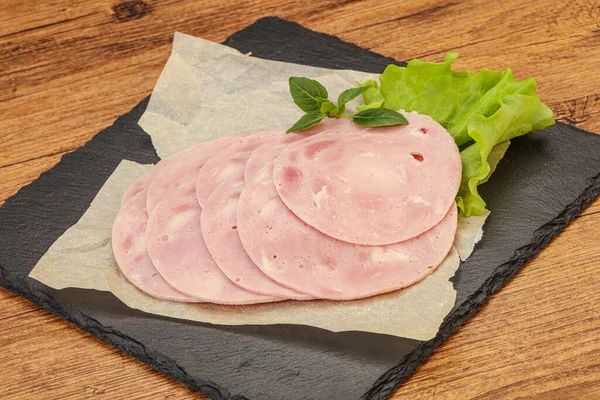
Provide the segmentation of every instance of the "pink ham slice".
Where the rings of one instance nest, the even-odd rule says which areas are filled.
[[[246,135],[240,138],[232,145],[224,151],[207,161],[198,174],[196,186],[196,193],[198,201],[202,207],[213,190],[224,181],[237,179],[238,176],[243,176],[246,161],[253,150],[270,141],[283,137],[285,134],[285,129],[279,128],[275,129]]]
[[[267,164],[272,162],[280,154],[283,149],[287,145],[328,130],[335,127],[347,126],[353,122],[347,119],[326,119],[314,127],[299,133],[288,134],[282,139],[271,142],[256,148],[251,154],[246,163],[244,171],[244,178],[246,182],[252,179],[255,174],[263,167]]]
[[[265,275],[248,256],[240,241],[236,225],[237,202],[244,184],[244,178],[252,174],[254,170],[265,163],[265,159],[271,163],[284,146],[302,139],[309,135],[314,134],[338,124],[335,119],[330,122],[321,124],[301,134],[282,135],[280,130],[272,131],[257,135],[256,140],[231,147],[212,161],[214,167],[219,164],[228,169],[228,173],[220,175],[221,182],[204,201],[201,218],[203,238],[208,249],[218,266],[229,279],[248,291],[260,294],[303,300],[313,298],[305,294],[302,294],[280,285]],[[252,151],[247,151],[264,140],[269,141]],[[276,136],[272,137],[270,132],[275,132]],[[249,157],[253,159],[252,163],[248,162]]]
[[[123,275],[135,286],[142,291],[154,297],[161,299],[180,302],[193,302],[198,300],[185,295],[171,287],[159,274],[149,257],[146,244],[146,228],[148,217],[146,211],[146,195],[147,189],[142,188],[125,202],[119,212],[113,225],[112,234],[112,245],[114,256]],[[141,187],[144,183],[136,182]]]
[[[147,199],[147,208],[150,213],[158,203],[177,187],[181,185],[191,185],[195,186],[198,172],[205,162],[222,151],[238,141],[244,135],[229,135],[213,141],[201,143],[180,152],[171,157],[160,162],[157,166],[164,162],[166,164],[156,172],[153,180],[149,187]]]
[[[224,181],[210,194],[204,203],[201,219],[203,236],[208,250],[219,267],[228,278],[239,286],[249,291],[260,294],[295,299],[310,299],[311,297],[294,291],[278,284],[264,274],[253,262],[248,256],[242,245],[237,232],[236,212],[238,199],[244,184],[244,170],[237,170],[224,177]],[[281,136],[255,150],[252,154],[265,149],[274,149],[278,151],[287,144],[305,138],[300,135],[281,135]],[[246,152],[239,155],[237,159],[241,162],[251,154]]]
[[[383,128],[362,128],[350,125],[344,125],[286,147],[275,162],[273,179],[280,197],[288,208],[307,224],[336,239],[363,245],[384,245],[400,242],[414,237],[430,229],[444,218],[453,202],[459,187],[461,176],[461,162],[458,149],[450,135],[437,123],[428,117],[412,112],[404,114],[409,121],[408,125]]]
[[[197,151],[197,147],[208,144],[209,143],[202,143],[196,146],[182,150],[175,155],[169,158],[163,159],[160,161],[147,173],[134,181],[125,192],[121,201],[121,205],[125,204],[130,199],[140,192],[140,191],[148,189],[155,180],[159,177],[159,182],[163,180],[161,177],[161,171],[176,160],[176,158],[182,158],[189,152]],[[152,196],[152,193],[148,193],[146,197]],[[156,201],[151,200],[153,204]]]
[[[196,199],[194,185],[178,187],[154,207],[149,219],[147,229],[147,244],[150,257],[156,268],[164,279],[173,287],[186,295],[201,299],[205,301],[220,304],[250,304],[276,301],[282,299],[269,296],[264,296],[249,292],[236,285],[225,276],[214,261],[205,245],[201,230],[201,209]]]
[[[203,236],[207,248],[220,269],[232,282],[246,290],[254,293],[284,298],[297,299],[309,299],[313,297],[295,291],[280,285],[265,275],[248,256],[242,245],[237,232],[236,219],[237,203],[244,184],[243,179],[236,182],[224,182],[216,188],[208,198],[202,211],[201,219]]]
[[[386,246],[363,246],[337,240],[322,233],[302,221],[291,212],[280,199],[272,179],[273,166],[269,163],[243,189],[238,205],[237,226],[241,241],[249,256],[262,271],[274,280],[297,291],[308,293],[317,298],[348,300],[366,297],[403,288],[421,280],[439,266],[451,248],[457,225],[457,211],[453,203],[442,221],[424,234],[405,242]]]
[[[198,174],[196,192],[201,207],[212,192],[222,181],[234,179],[244,173],[246,161],[252,152],[259,147],[269,142],[281,140],[286,141],[286,137],[297,136],[309,136],[338,125],[348,123],[339,120],[329,119],[322,122],[310,129],[301,133],[285,135],[286,129],[278,128],[240,136],[238,141],[221,153],[207,161]]]

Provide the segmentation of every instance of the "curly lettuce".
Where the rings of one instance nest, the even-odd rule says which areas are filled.
[[[430,116],[447,129],[461,151],[463,171],[461,185],[456,199],[462,217],[484,214],[486,204],[478,192],[478,185],[488,179],[492,171],[490,163],[495,156],[492,149],[499,144],[532,131],[545,128],[555,123],[551,109],[541,102],[536,92],[536,81],[531,78],[519,81],[514,78],[510,69],[499,71],[482,69],[478,72],[452,70],[452,64],[458,57],[458,53],[448,53],[441,64],[411,60],[405,68],[390,64],[379,78],[379,84],[372,80],[359,84],[371,88],[362,94],[366,103],[358,109],[383,107],[394,110],[416,111]]]

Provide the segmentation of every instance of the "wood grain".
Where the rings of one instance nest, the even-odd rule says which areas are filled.
[[[186,2],[175,0],[156,1],[56,0],[45,2],[6,0],[0,2],[0,203],[55,164],[63,153],[76,149],[150,93],[169,53],[174,30],[219,41],[263,16],[276,15],[398,59],[440,60],[445,52],[459,50],[458,68],[512,68],[516,77],[535,76],[542,99],[552,107],[558,120],[600,133],[600,2],[591,0],[528,2],[513,0],[492,3],[486,0],[331,1],[297,2],[289,0],[242,0],[234,4],[213,0]],[[441,347],[392,398],[487,399],[528,397],[546,399],[600,399],[600,278],[600,200],[596,201],[447,343]],[[191,390],[12,294],[0,288],[0,367],[3,372],[0,399],[158,398],[203,398]]]
[[[145,399],[149,398],[162,399],[192,399],[203,398],[194,391],[153,370],[146,365],[120,352],[111,346],[72,326],[61,319],[44,311],[0,288],[0,323],[2,327],[0,341],[3,353],[0,363],[5,371],[11,371],[4,378],[0,393],[1,399],[74,399],[93,398],[100,395],[104,398],[121,399]]]

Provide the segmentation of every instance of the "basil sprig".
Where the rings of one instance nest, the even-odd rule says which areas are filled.
[[[312,111],[305,114],[291,127],[285,132],[287,133],[300,132],[308,129],[316,125],[322,120],[327,117],[327,115],[318,111]]]
[[[328,99],[328,93],[326,89],[322,84],[315,80],[303,77],[291,77],[289,81],[290,93],[295,104],[306,113],[291,127],[287,131],[287,133],[300,132],[308,129],[314,126],[326,118],[352,118],[357,125],[372,127],[376,127],[409,124],[403,115],[396,111],[383,108],[371,109],[365,109],[355,114],[346,114],[346,104],[354,99],[370,88],[368,86],[352,88],[344,91],[338,96],[337,105]]]

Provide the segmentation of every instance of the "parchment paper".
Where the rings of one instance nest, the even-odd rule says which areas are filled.
[[[422,340],[427,340],[433,337],[444,317],[453,307],[456,294],[450,281],[459,265],[459,253],[462,259],[468,257],[477,237],[481,236],[481,227],[486,217],[475,217],[460,221],[455,247],[440,267],[421,282],[406,289],[392,293],[355,301],[336,302],[332,301],[290,301],[252,306],[223,306],[207,304],[187,304],[158,300],[143,293],[128,282],[120,273],[112,255],[111,242],[111,231],[112,223],[119,209],[121,196],[131,182],[148,170],[152,166],[139,164],[129,161],[123,161],[104,185],[82,218],[56,241],[31,272],[30,277],[56,289],[72,287],[110,291],[128,306],[153,314],[225,325],[256,324],[306,324],[335,331],[358,330],[389,334]]]
[[[150,135],[159,156],[165,158],[193,144],[230,134],[256,131],[279,127],[289,127],[302,115],[302,111],[291,101],[288,83],[289,76],[304,76],[319,80],[328,89],[330,99],[336,99],[340,92],[355,86],[355,82],[378,78],[375,74],[346,70],[333,70],[260,59],[245,55],[229,47],[176,32],[174,40],[172,53],[158,81],[146,111],[138,123]]]
[[[359,330],[423,340],[434,338],[443,319],[454,305],[456,294],[450,281],[459,265],[459,259],[467,259],[480,236],[486,216],[460,220],[454,248],[440,267],[421,282],[403,290],[362,300],[341,302],[325,301],[289,301],[251,306],[229,306],[177,303],[159,300],[146,295],[129,283],[120,273],[112,255],[111,242],[112,223],[119,209],[121,197],[130,183],[147,171],[152,166],[123,161],[104,185],[82,218],[56,241],[31,272],[30,276],[56,289],[71,287],[109,291],[130,307],[154,314],[224,325],[259,324],[304,324],[335,331]],[[373,79],[374,75],[353,71],[331,70],[257,59],[240,53],[230,48],[182,34],[176,34],[172,54],[154,90],[148,108],[139,123],[151,136],[159,155],[164,158],[196,143],[225,135],[290,125],[302,114],[289,98],[287,78],[293,75],[309,76],[323,82],[330,91],[330,98],[336,98],[338,93],[350,87],[358,80]]]

